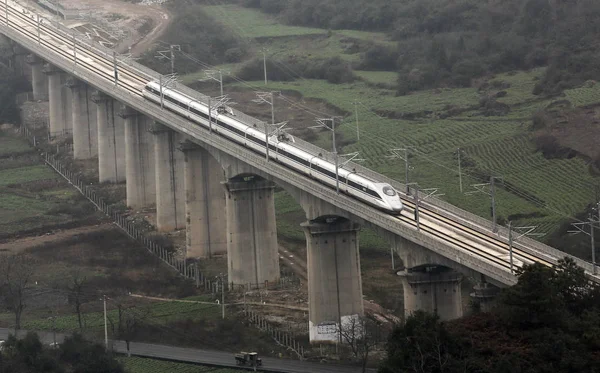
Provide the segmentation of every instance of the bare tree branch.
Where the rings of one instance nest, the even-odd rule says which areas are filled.
[[[4,302],[7,308],[15,314],[15,331],[21,329],[21,320],[22,314],[26,306],[26,301],[29,295],[28,292],[31,284],[31,280],[34,272],[34,265],[32,257],[22,254],[14,255],[0,255],[0,295]]]

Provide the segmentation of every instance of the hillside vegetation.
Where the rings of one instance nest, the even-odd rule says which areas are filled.
[[[288,120],[293,134],[328,149],[331,145],[330,132],[307,130],[315,116],[343,115],[338,132],[338,146],[342,153],[359,152],[364,165],[403,182],[405,162],[387,158],[393,148],[411,146],[409,182],[418,182],[422,188],[438,188],[446,201],[490,219],[490,197],[483,193],[468,195],[472,185],[487,182],[491,175],[503,177],[496,200],[500,224],[533,225],[548,235],[543,240],[588,259],[590,254],[588,241],[572,244],[556,240],[567,231],[572,218],[585,216],[596,196],[595,185],[599,185],[597,140],[600,120],[595,108],[600,101],[600,86],[593,80],[596,76],[594,40],[597,34],[598,5],[590,1],[549,1],[545,0],[476,2],[471,0],[445,1],[337,0],[311,1],[232,0],[224,1],[173,2],[184,19],[193,18],[197,11],[202,22],[178,22],[165,38],[181,45],[183,52],[175,64],[183,82],[209,94],[219,95],[216,82],[199,83],[208,64],[225,71],[225,91],[238,103],[236,108],[270,121],[266,108],[262,116],[254,103],[252,90],[273,90],[298,100],[298,105],[282,100],[276,106],[276,120]],[[216,34],[183,43],[176,42],[184,24],[191,31]],[[291,233],[296,223],[280,221],[281,231],[290,231],[290,236],[301,236],[300,232]],[[221,51],[202,53],[194,43],[207,43]],[[269,84],[263,83],[263,50],[265,50]],[[457,148],[461,151],[462,190],[459,183]],[[226,36],[232,43],[210,43],[211,38]],[[152,62],[164,71],[169,71],[168,61]],[[243,52],[225,57],[224,51],[234,48]],[[323,104],[317,112],[306,100]],[[244,81],[230,79],[228,72]]]
[[[600,33],[600,3],[593,0],[516,0],[496,1],[460,0],[456,1],[416,0],[393,1],[389,0],[243,0],[245,6],[259,8],[265,12],[275,14],[283,21],[290,24],[333,29],[352,29],[382,31],[388,33],[398,43],[396,48],[374,45],[363,54],[362,68],[377,70],[393,69],[399,72],[399,92],[404,93],[417,89],[445,86],[471,86],[471,79],[491,73],[549,65],[545,75],[535,87],[534,93],[557,93],[566,88],[576,87],[587,80],[598,78],[600,71],[596,63],[598,52],[595,47]]]

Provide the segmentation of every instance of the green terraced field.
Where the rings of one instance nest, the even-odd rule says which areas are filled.
[[[206,366],[190,364],[159,360],[147,358],[135,357],[120,357],[118,359],[123,365],[127,373],[197,373],[211,372],[212,373],[233,373],[240,372],[240,370],[225,368],[218,368]]]
[[[410,182],[417,181],[423,187],[437,187],[445,195],[441,198],[489,219],[489,197],[481,194],[467,196],[459,191],[456,152],[458,146],[478,170],[501,176],[519,193],[499,192],[498,211],[504,217],[516,214],[535,216],[517,223],[540,225],[541,230],[552,232],[564,218],[582,210],[594,198],[593,185],[600,184],[600,178],[591,176],[584,161],[580,159],[544,159],[530,143],[529,130],[531,115],[559,98],[549,99],[531,94],[533,89],[545,72],[545,67],[530,70],[498,74],[490,79],[490,86],[481,92],[476,88],[449,89],[445,88],[417,92],[397,97],[394,89],[373,87],[373,83],[383,83],[392,88],[396,81],[396,73],[383,71],[354,71],[361,80],[348,84],[331,84],[321,80],[300,79],[292,82],[269,82],[267,90],[296,91],[305,97],[323,100],[346,113],[346,118],[338,128],[346,145],[342,152],[359,151],[365,165],[399,180],[404,181],[404,162],[386,159],[390,149],[407,145],[416,147],[411,159]],[[293,55],[313,58],[339,56],[348,61],[360,61],[360,53],[346,54],[345,38],[366,40],[372,43],[392,44],[385,34],[354,31],[331,31],[283,25],[269,16],[254,10],[231,5],[206,7],[207,11],[236,33],[257,41],[262,46],[267,46],[272,54],[279,58]],[[279,233],[293,239],[303,239],[295,221],[286,221],[288,217],[298,220],[299,207],[279,194],[276,199],[278,214],[284,219],[278,219]],[[504,90],[506,95],[496,100],[510,106],[510,111],[502,117],[483,116],[479,107],[482,94],[493,93]],[[575,106],[584,106],[600,102],[600,84],[585,88],[567,90],[564,97]],[[330,150],[330,134],[322,131],[313,143]],[[356,128],[353,103],[356,99],[362,103],[358,107],[360,134],[360,142],[356,143]],[[482,181],[465,175],[463,182],[465,192]],[[385,113],[416,115],[414,120],[384,118]],[[445,119],[435,119],[450,108],[459,109],[460,113]],[[249,82],[253,86],[263,87],[263,82]],[[232,72],[237,68],[229,64]]]
[[[593,87],[587,88],[583,87],[569,90],[565,90],[565,98],[571,102],[575,106],[585,106],[593,104],[596,104],[600,102],[600,85],[596,83]]]
[[[403,182],[404,176],[404,164],[402,160],[391,161],[385,157],[390,149],[408,145],[416,147],[412,162],[411,181],[418,181],[422,187],[437,187],[445,194],[444,199],[485,217],[489,217],[489,198],[483,195],[463,196],[458,189],[458,177],[455,153],[459,146],[479,169],[503,176],[506,181],[518,188],[525,197],[503,192],[498,197],[498,213],[505,217],[515,214],[541,214],[546,216],[528,219],[520,223],[538,225],[550,233],[564,217],[582,210],[593,198],[593,188],[600,180],[590,175],[583,159],[546,159],[536,151],[529,139],[529,119],[535,110],[548,104],[549,100],[539,101],[530,93],[535,79],[543,69],[495,77],[511,84],[503,101],[512,102],[532,101],[522,105],[514,104],[516,110],[503,117],[465,117],[434,120],[428,117],[415,120],[385,119],[366,109],[375,108],[407,112],[436,112],[448,104],[466,107],[478,104],[477,89],[449,89],[425,91],[406,96],[396,97],[383,90],[369,87],[362,83],[337,85],[315,80],[303,80],[292,82],[271,82],[268,87],[275,90],[296,90],[305,96],[324,100],[346,111],[349,115],[338,129],[351,143],[343,148],[344,153],[359,151],[367,166]],[[359,107],[361,138],[357,144],[352,99],[359,96],[364,106]],[[329,148],[329,135],[323,132],[316,144]],[[481,183],[481,180],[468,179],[463,182],[466,191],[470,189],[470,184]],[[544,202],[530,201],[529,194]]]
[[[228,4],[229,5],[219,5],[207,6],[203,8],[206,13],[218,20],[229,28],[234,32],[245,38],[253,38],[276,37],[306,35],[325,34],[325,30],[316,28],[289,26],[283,25],[270,17],[256,10]]]
[[[355,70],[354,73],[359,77],[365,80],[370,83],[380,84],[384,84],[392,86],[396,85],[397,76],[397,72],[381,71],[365,71]]]

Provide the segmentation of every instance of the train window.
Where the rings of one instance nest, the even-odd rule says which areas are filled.
[[[385,194],[392,197],[396,195],[396,191],[390,186],[384,186],[382,190],[384,194]]]

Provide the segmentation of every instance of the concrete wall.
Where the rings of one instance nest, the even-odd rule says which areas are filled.
[[[303,224],[307,243],[308,284],[309,292],[309,333],[311,342],[336,342],[340,341],[339,325],[345,328],[360,316],[364,315],[359,251],[358,230],[358,225],[340,217],[333,222],[319,221],[310,221]]]
[[[208,152],[193,144],[190,144],[182,149],[185,155],[186,228],[186,244],[188,257],[210,258],[213,254],[222,254],[227,252],[227,233],[226,204],[225,191],[221,183],[224,181],[224,172],[220,165]]]
[[[248,181],[230,179],[226,185],[227,195],[227,218],[228,240],[227,245],[229,282],[236,284],[261,284],[278,281],[280,275],[275,212],[274,203],[274,183],[258,178]]]

